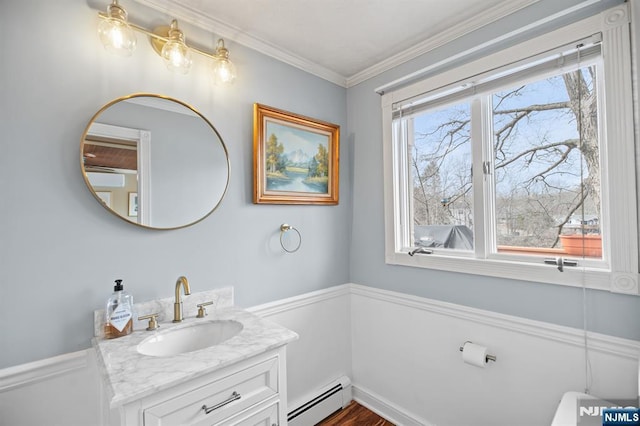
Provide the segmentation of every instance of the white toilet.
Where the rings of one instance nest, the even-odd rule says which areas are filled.
[[[597,400],[601,400],[595,396],[579,392],[571,391],[564,394],[558,406],[551,424],[551,426],[577,426],[578,417],[577,408],[578,400],[588,399]],[[639,393],[640,395],[640,364],[639,362],[638,377]]]
[[[557,408],[551,426],[577,426],[577,405],[579,400],[586,399],[600,399],[591,395],[579,392],[569,391],[564,394]]]

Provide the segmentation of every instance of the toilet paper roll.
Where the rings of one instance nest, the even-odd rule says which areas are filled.
[[[487,349],[486,347],[469,342],[466,342],[463,347],[462,356],[465,363],[476,366],[481,368],[485,368],[487,361]]]

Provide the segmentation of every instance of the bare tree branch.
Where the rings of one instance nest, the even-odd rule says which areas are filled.
[[[512,163],[525,156],[530,155],[542,150],[546,150],[550,149],[554,147],[565,146],[570,150],[578,146],[578,140],[570,139],[565,141],[546,144],[546,145],[537,146],[526,150],[519,153],[512,158],[495,165],[495,169],[503,168]]]
[[[570,102],[555,102],[557,103],[542,104],[538,105],[538,104],[529,105],[524,108],[520,108],[504,110],[493,110],[494,115],[515,114],[522,112],[546,111],[553,110],[570,108]]]
[[[560,236],[564,227],[569,221],[576,211],[581,208],[586,198],[586,194],[583,190],[580,194],[579,201],[569,210],[564,218],[558,226],[557,234],[552,247],[556,246]]]
[[[538,86],[526,84],[493,95],[493,146],[496,187],[496,225],[501,229],[500,240],[533,247],[556,247],[560,234],[575,214],[588,203],[588,209],[599,217],[600,199],[600,175],[595,67],[587,67],[547,79],[547,90],[560,90],[567,93],[561,97],[554,95],[549,103],[542,103],[539,97],[529,97]],[[457,212],[469,210],[472,177],[466,164],[456,163],[470,150],[470,118],[468,109],[453,106],[448,117],[440,114],[431,127],[415,134],[416,147],[411,166],[415,174],[414,197],[417,205],[438,223],[455,223],[461,219]],[[445,207],[450,217],[442,217],[441,204]],[[576,138],[566,132],[577,132],[580,136]],[[464,220],[471,227],[472,216]],[[576,180],[580,180],[580,187],[576,188]],[[528,99],[537,102],[527,104]]]

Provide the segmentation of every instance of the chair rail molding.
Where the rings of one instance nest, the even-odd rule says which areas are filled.
[[[92,349],[87,349],[41,360],[11,367],[0,370],[0,392],[6,392],[19,387],[33,384],[55,377],[68,374],[88,367],[88,358],[91,354]]]
[[[355,284],[350,284],[350,293],[435,313],[520,333],[580,347],[584,346],[584,332],[580,329],[498,313],[446,302]],[[589,349],[633,359],[637,359],[640,354],[640,341],[636,341],[588,331]]]

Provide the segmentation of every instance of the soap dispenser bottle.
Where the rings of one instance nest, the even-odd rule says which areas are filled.
[[[105,316],[105,325],[104,330],[105,338],[110,339],[124,336],[130,334],[133,330],[133,297],[124,291],[121,279],[115,280],[114,292],[108,300],[106,305]]]

